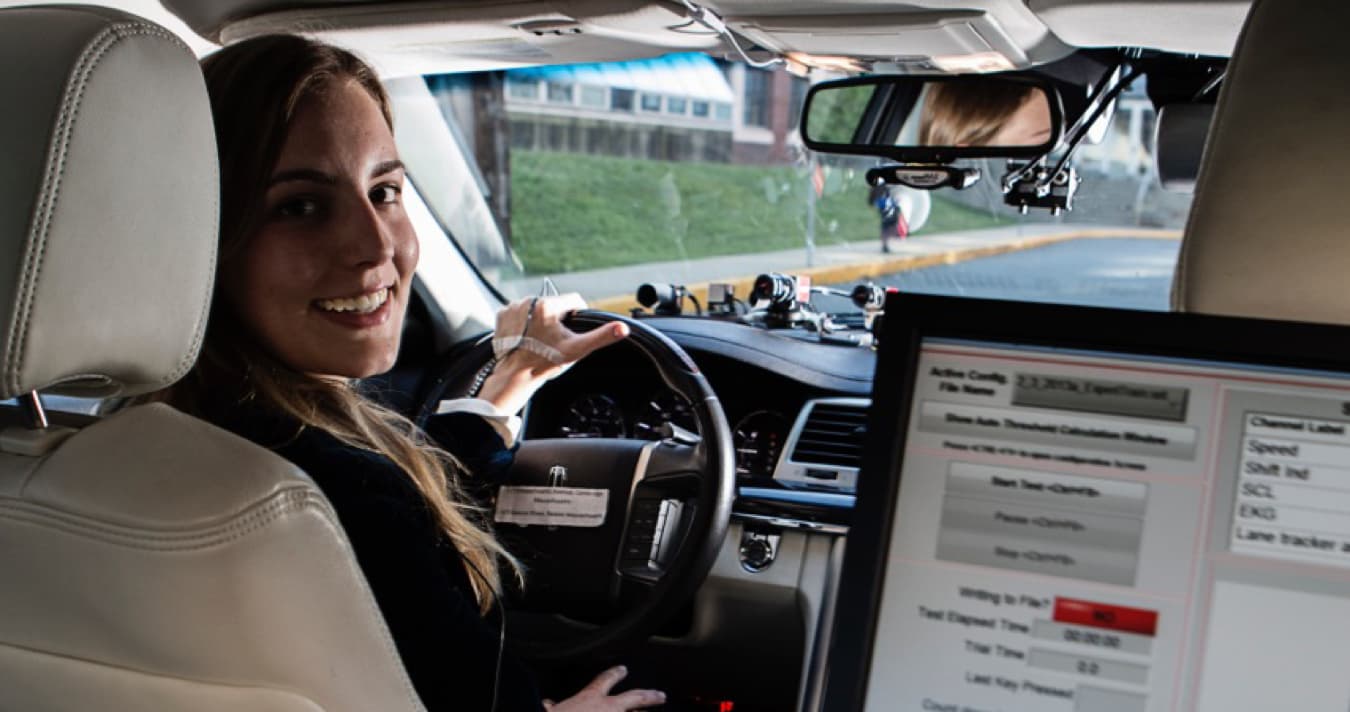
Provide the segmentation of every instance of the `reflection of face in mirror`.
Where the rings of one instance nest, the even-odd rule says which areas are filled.
[[[1049,102],[1043,89],[1009,81],[990,80],[931,84],[925,93],[920,124],[920,144],[931,146],[975,147],[980,146],[1038,146],[1048,141],[1052,132]]]

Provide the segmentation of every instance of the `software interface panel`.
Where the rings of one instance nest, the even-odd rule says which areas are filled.
[[[1290,708],[1332,710],[1350,709],[1350,672],[1343,646],[1350,637],[1350,380],[1331,375],[1180,360],[930,340],[921,348],[867,692],[867,710],[1141,712]]]

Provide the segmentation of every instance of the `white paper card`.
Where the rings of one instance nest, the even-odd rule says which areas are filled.
[[[499,489],[494,517],[494,521],[514,524],[577,527],[598,527],[604,523],[610,491],[604,488],[540,487],[503,486]]]

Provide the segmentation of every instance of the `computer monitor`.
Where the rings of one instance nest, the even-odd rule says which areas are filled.
[[[1186,314],[1139,312],[894,294],[886,303],[864,462],[836,600],[823,698],[826,712],[913,710],[936,712],[1147,712],[1350,709],[1350,329]]]

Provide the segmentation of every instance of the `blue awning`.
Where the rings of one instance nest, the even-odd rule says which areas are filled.
[[[507,75],[511,78],[540,80],[571,84],[598,86],[709,101],[731,103],[734,95],[722,71],[709,56],[697,53],[681,53],[650,59],[619,62],[535,67],[508,70]]]

